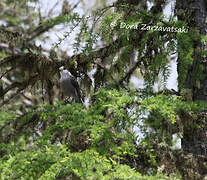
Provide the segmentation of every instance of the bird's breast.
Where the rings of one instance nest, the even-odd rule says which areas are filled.
[[[69,79],[60,79],[60,85],[64,95],[67,96],[74,96],[75,93],[74,88],[71,83]]]

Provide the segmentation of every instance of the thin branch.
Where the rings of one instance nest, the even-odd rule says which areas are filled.
[[[49,11],[47,16],[49,17],[52,16],[53,12],[56,8],[60,2],[61,1],[57,1],[54,5]]]
[[[3,73],[0,77],[0,79],[12,70],[15,68],[13,67],[11,67],[11,68]]]
[[[117,84],[118,86],[124,82],[124,81],[129,79],[139,65],[141,65],[142,59],[141,57],[141,60],[137,61],[133,67],[126,73],[124,77],[119,80]]]
[[[72,12],[78,5],[79,5],[81,1],[77,2],[71,9]]]
[[[12,84],[12,85],[5,89],[5,91],[1,94],[4,94],[0,96],[2,97],[5,94],[10,90],[14,88],[18,88],[16,87],[20,88],[13,94],[1,103],[0,106],[1,108],[4,105],[9,103],[9,101],[15,97],[20,94],[21,91],[25,89],[30,85],[35,83],[39,78],[39,77],[40,76],[36,75],[32,77],[27,81],[22,83],[18,83],[16,82]]]

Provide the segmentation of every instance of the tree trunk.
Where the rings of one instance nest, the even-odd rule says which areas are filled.
[[[207,58],[200,53],[203,50],[207,48],[203,45],[202,46],[200,39],[196,37],[192,39],[193,47],[193,62],[188,68],[186,77],[183,84],[179,84],[179,91],[181,91],[181,87],[190,90],[192,97],[192,101],[200,100],[207,101]],[[184,122],[184,132],[182,140],[182,148],[185,152],[189,153],[193,153],[197,157],[203,157],[204,160],[207,156],[207,112],[199,112],[197,120],[193,119],[187,118],[183,116],[182,122]],[[189,28],[189,32],[193,32],[196,35],[202,34],[206,36],[207,14],[207,0],[186,0],[184,1],[180,0],[176,0],[176,5],[175,9],[178,19],[186,22]],[[178,53],[178,77],[183,75],[183,68],[182,63],[181,54]],[[199,170],[201,174],[207,174],[207,168],[202,166]],[[178,83],[182,83],[178,79]]]

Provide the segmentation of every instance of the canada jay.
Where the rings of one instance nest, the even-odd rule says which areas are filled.
[[[83,103],[82,100],[80,92],[80,89],[77,81],[73,75],[66,69],[65,70],[63,66],[59,68],[61,77],[60,78],[60,86],[64,96],[70,97],[74,98],[75,102],[78,103]]]

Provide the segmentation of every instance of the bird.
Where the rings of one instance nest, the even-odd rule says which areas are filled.
[[[81,98],[80,88],[78,83],[75,77],[66,69],[64,69],[64,66],[62,66],[59,68],[60,72],[60,86],[64,96],[71,97],[75,100],[76,103],[83,103],[82,96]]]

